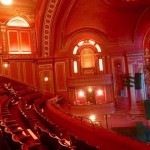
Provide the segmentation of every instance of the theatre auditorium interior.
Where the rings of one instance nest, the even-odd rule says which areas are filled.
[[[150,0],[0,0],[0,150],[150,150]]]

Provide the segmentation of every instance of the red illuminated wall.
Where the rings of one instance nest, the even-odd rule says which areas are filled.
[[[2,70],[3,66],[2,57],[0,57],[0,73],[2,76],[3,72],[3,68]]]
[[[35,64],[31,62],[21,62],[17,61],[19,62],[15,61],[16,62],[12,61],[11,63],[11,60],[8,64],[8,67],[6,68],[3,66],[2,65],[3,75],[8,77],[14,80],[19,81],[26,84],[31,86],[34,87],[36,86],[36,81],[35,68]]]
[[[44,65],[40,65],[38,66],[39,76],[37,76],[39,80],[38,79],[39,83],[37,84],[39,84],[39,88],[43,90],[44,91],[52,93],[54,93],[54,81],[53,72],[53,68],[52,64],[46,64]],[[47,77],[48,79],[48,81],[45,81],[44,78]]]
[[[55,64],[55,68],[56,82],[56,87],[58,92],[61,91],[66,91],[66,87],[67,89],[66,84],[66,75],[65,62],[58,62]]]
[[[10,74],[10,75],[14,80],[18,80],[19,76],[19,74],[17,73],[20,73],[15,71],[19,69],[18,64],[19,63],[13,62],[9,64]]]
[[[8,51],[11,52],[31,52],[31,45],[30,34],[29,30],[25,30],[23,29],[21,30],[15,29],[13,30],[9,30],[7,31],[8,35],[7,34],[8,38]]]
[[[36,79],[35,72],[35,66],[32,62],[29,62],[25,63],[25,68],[24,72],[25,76],[24,74],[25,80],[25,82],[30,85],[34,85]]]
[[[2,72],[4,75],[27,84],[52,93],[58,92],[68,94],[74,100],[75,90],[72,86],[69,90],[67,86],[68,78],[78,76],[76,75],[84,76],[82,68],[79,63],[79,74],[75,75],[73,71],[73,59],[74,61],[73,49],[80,41],[89,39],[93,40],[100,45],[102,52],[100,55],[104,60],[104,73],[99,72],[95,69],[93,75],[98,75],[102,74],[106,75],[107,73],[113,76],[117,72],[115,69],[115,63],[119,61],[124,64],[123,60],[130,54],[143,53],[143,47],[142,43],[145,34],[148,30],[150,25],[149,18],[150,10],[146,9],[147,5],[138,5],[138,10],[136,6],[126,4],[127,2],[117,4],[113,0],[113,5],[110,4],[104,1],[95,0],[69,1],[67,3],[63,1],[49,1],[43,0],[41,3],[37,4],[38,11],[36,13],[35,25],[33,22],[31,29],[32,30],[31,35],[35,30],[34,36],[30,38],[28,32],[25,30],[19,30],[9,29],[10,32],[5,34],[6,39],[3,39],[1,32],[0,37],[0,46],[4,46],[3,52],[2,61],[8,61],[9,65],[8,69],[2,67]],[[105,84],[106,88],[108,86],[110,87],[106,89],[106,93],[110,92],[112,94],[105,97],[110,103],[114,98],[119,96],[119,90],[120,86],[119,80],[115,79],[115,86]],[[30,55],[8,55],[9,47],[11,51],[17,51],[20,46],[23,51],[30,49],[34,53]],[[129,65],[125,63],[120,73],[127,73]],[[48,76],[50,80],[47,82],[43,82],[43,77]],[[79,55],[77,55],[78,62],[81,62]],[[12,38],[7,42],[7,36]],[[88,79],[92,76],[90,73],[87,77]],[[95,57],[97,63],[98,57]],[[128,99],[127,95],[125,98]]]

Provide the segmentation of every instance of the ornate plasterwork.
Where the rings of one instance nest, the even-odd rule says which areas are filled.
[[[50,40],[51,36],[50,38],[51,32],[51,28],[52,22],[54,15],[55,10],[57,5],[59,2],[59,0],[58,1],[56,0],[49,0],[49,3],[48,1],[44,17],[43,29],[42,42],[42,56],[45,57],[49,56],[50,54]]]

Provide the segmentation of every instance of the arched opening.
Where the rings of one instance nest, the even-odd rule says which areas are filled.
[[[24,18],[20,17],[15,17],[11,19],[7,22],[7,44],[8,42],[7,48],[8,54],[31,54],[32,52],[31,31],[30,26],[26,20]]]

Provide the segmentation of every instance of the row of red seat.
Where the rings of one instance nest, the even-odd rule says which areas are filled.
[[[22,150],[21,149],[25,150],[36,147],[36,146],[41,145],[40,141],[34,142],[32,144],[27,141],[31,141],[31,136],[25,132],[25,130],[18,124],[17,120],[12,119],[14,118],[9,110],[9,103],[11,103],[11,99],[7,96],[3,96],[2,95],[1,100],[3,100],[3,104],[2,102],[1,105],[0,105],[2,109],[0,110],[2,110],[6,107],[7,109],[6,114],[2,116],[2,112],[1,115],[0,128],[1,128],[3,135],[6,141],[10,147],[12,149]],[[10,115],[6,115],[7,114],[9,114]]]
[[[26,101],[23,101],[22,96],[20,100],[19,98],[18,105],[19,110],[20,108],[21,115],[22,113],[25,117],[27,116],[26,122],[32,122],[32,118],[31,111],[35,111],[36,113],[39,117],[39,122],[43,122],[46,126],[48,133],[52,133],[52,129],[54,129],[57,125],[59,130],[54,131],[57,135],[57,131],[64,131],[68,131],[70,132],[69,137],[70,139],[70,135],[74,135],[78,134],[78,137],[81,137],[79,138],[75,138],[78,144],[77,143],[76,149],[78,146],[78,148],[82,146],[80,145],[84,145],[83,150],[88,148],[86,146],[93,148],[98,148],[90,145],[97,145],[101,148],[99,149],[108,150],[112,148],[113,148],[117,150],[119,149],[126,150],[126,149],[131,150],[141,150],[143,149],[148,150],[150,149],[150,145],[135,141],[131,139],[106,130],[102,128],[97,128],[94,130],[88,127],[83,124],[81,124],[81,122],[71,115],[68,115],[62,111],[59,110],[54,107],[56,101],[52,101],[56,98],[52,98],[48,100],[44,99],[47,101],[46,105],[49,112],[49,114],[44,112],[46,111],[45,110],[42,104],[42,103],[45,104],[44,100],[39,101],[41,100],[36,100],[41,98],[37,98],[31,97],[35,100],[33,100],[33,104],[36,104],[34,108],[36,109],[26,109]],[[35,129],[35,125],[40,125],[40,127],[43,127],[40,123],[38,124],[36,119],[36,122],[33,122],[33,126],[32,127],[30,127]],[[53,128],[47,128],[52,124],[54,124]],[[33,108],[32,102],[31,104],[31,108]],[[88,143],[86,142],[84,141],[88,141]],[[78,143],[83,143],[81,144]]]
[[[36,126],[35,129],[37,132],[42,143],[46,145],[50,150],[73,150],[78,149],[74,146],[70,146],[70,142],[69,144],[68,141],[65,139],[59,138],[56,134],[52,134],[52,133],[46,130],[43,130],[40,126]],[[88,150],[90,150],[89,148]]]

